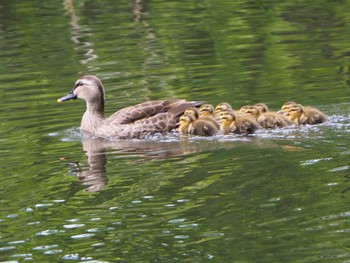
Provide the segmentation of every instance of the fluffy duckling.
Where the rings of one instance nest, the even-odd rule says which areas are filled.
[[[219,128],[219,118],[218,118],[213,114],[215,114],[215,110],[213,106],[210,104],[203,104],[199,109],[199,119],[204,119],[209,122],[212,122],[213,125],[217,127],[218,130]]]
[[[300,111],[300,107],[302,107],[302,115],[299,119],[300,124],[319,124],[324,122],[327,120],[327,116],[317,108],[309,106],[303,106],[292,101],[291,101],[284,103],[281,108],[281,112],[282,112],[288,115],[291,110],[293,116],[293,112]]]
[[[221,110],[218,116],[219,117],[221,121],[220,126],[220,131],[224,134],[234,133],[236,131],[236,127],[234,123],[234,122],[236,118],[232,110]]]
[[[196,119],[193,115],[189,114],[185,114],[180,117],[180,125],[178,129],[179,132],[183,134],[192,134],[202,136],[212,136],[218,133],[219,132],[219,128],[217,127],[217,123],[209,118],[204,118],[206,117]]]
[[[219,117],[221,120],[220,130],[225,134],[231,133],[244,134],[251,134],[255,132],[257,130],[261,128],[261,126],[253,117],[249,116],[236,117],[233,111],[222,111],[219,113]]]
[[[111,139],[134,138],[138,138],[159,132],[166,132],[175,128],[180,115],[182,115],[185,109],[189,107],[199,106],[202,103],[191,101],[187,101],[180,99],[150,101],[127,107],[116,112],[106,119],[104,114],[105,104],[105,91],[102,82],[98,77],[91,75],[86,75],[77,80],[72,90],[65,96],[56,101],[61,102],[78,98],[86,101],[86,110],[82,118],[80,128],[81,132],[85,135],[93,136]]]
[[[246,106],[242,107],[244,112],[254,117],[259,123],[263,128],[267,129],[280,128],[292,125],[293,123],[289,118],[283,115],[276,112],[274,112],[268,111],[268,107],[264,104],[263,103],[259,103],[252,106]]]

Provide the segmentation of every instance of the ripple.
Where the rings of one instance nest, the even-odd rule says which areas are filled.
[[[5,247],[0,247],[0,251],[6,251],[16,249],[16,247],[14,246],[7,246]]]
[[[62,250],[47,250],[49,251],[45,251],[44,254],[47,255],[51,255],[61,253],[64,251]]]
[[[71,236],[71,238],[76,239],[90,238],[91,237],[95,235],[96,234],[81,234],[77,235]]]
[[[46,230],[36,233],[36,236],[46,236],[53,235],[55,234],[65,232],[61,230]]]
[[[321,161],[326,161],[334,159],[329,157],[327,158],[312,159],[304,161],[303,162],[302,160],[301,165],[306,166],[312,165],[317,163]]]
[[[85,224],[70,224],[68,225],[63,225],[64,228],[70,229],[79,228],[85,226]]]
[[[62,259],[65,260],[78,260],[79,258],[79,254],[67,254],[63,256]]]
[[[33,250],[46,250],[58,247],[58,245],[56,244],[52,245],[46,245],[34,247]]]

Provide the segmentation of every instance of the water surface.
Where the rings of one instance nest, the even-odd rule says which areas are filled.
[[[348,240],[350,210],[348,206],[350,184],[349,177],[350,90],[349,85],[349,4],[339,1],[288,2],[262,1],[189,1],[184,4],[178,1],[23,1],[0,1],[0,95],[0,157],[1,204],[0,221],[0,261],[5,262],[238,262],[348,262],[350,258]],[[106,88],[107,114],[129,105],[153,99],[178,98],[206,101],[213,104],[228,100],[236,109],[242,105],[265,101],[271,109],[277,109],[286,101],[291,100],[318,107],[330,116],[328,122],[322,125],[298,127],[259,132],[252,136],[217,136],[213,138],[181,137],[175,133],[142,140],[127,140],[111,142],[81,138],[78,128],[85,105],[81,100],[57,105],[56,100],[71,89],[76,79],[85,74],[95,74],[101,78]]]

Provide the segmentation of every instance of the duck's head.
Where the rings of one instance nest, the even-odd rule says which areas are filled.
[[[242,106],[240,109],[241,112],[248,114],[256,118],[258,118],[260,114],[260,110],[257,108],[259,107],[247,105],[246,106]]]
[[[215,108],[215,113],[218,114],[222,111],[232,111],[232,108],[230,104],[226,102],[222,102],[218,104]]]
[[[203,117],[204,116],[213,116],[214,114],[214,107],[210,104],[203,104],[199,109],[199,116]]]
[[[197,108],[195,107],[189,107],[191,108],[187,108],[184,112],[184,115],[191,115],[195,118],[193,119],[197,119],[199,116],[199,112]]]
[[[79,98],[91,103],[99,103],[103,104],[104,102],[105,95],[103,85],[101,81],[98,77],[91,75],[85,75],[76,81],[74,86],[73,88],[67,95],[60,98],[56,101],[61,102],[67,101],[69,100]]]

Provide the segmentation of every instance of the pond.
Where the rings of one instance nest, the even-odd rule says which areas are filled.
[[[350,4],[342,1],[218,1],[154,1],[134,0],[26,1],[0,1],[0,90],[1,96],[0,135],[0,185],[1,201],[0,224],[0,262],[315,262],[350,262],[348,235],[350,227],[350,178],[349,174],[350,94],[349,61],[350,47]],[[86,104],[80,100],[59,104],[55,101],[68,92],[79,77],[86,74],[98,75],[106,89],[106,110],[108,115],[123,107],[154,99],[179,98],[217,103],[228,101],[236,109],[243,105],[264,102],[273,110],[279,109],[283,103],[290,100],[317,107],[328,115],[328,121],[322,124],[271,130],[261,130],[251,136],[233,135],[220,135],[212,137],[184,136],[174,133],[140,140],[136,139],[113,141],[82,138],[79,132],[80,120]]]

